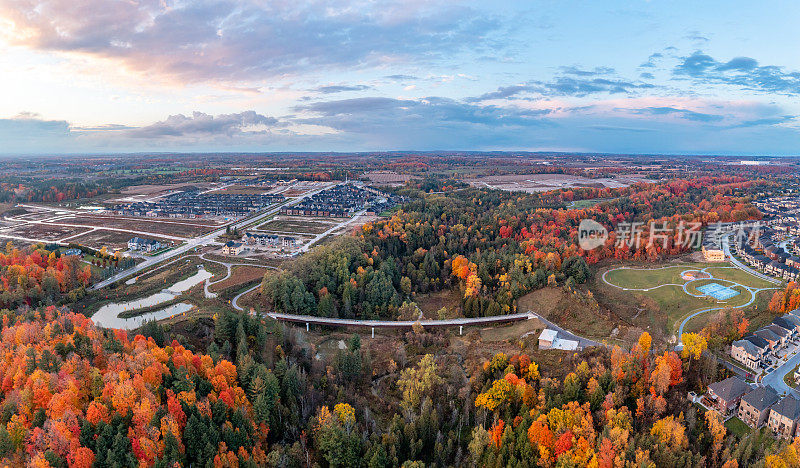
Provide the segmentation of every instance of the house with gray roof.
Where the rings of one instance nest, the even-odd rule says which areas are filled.
[[[781,318],[794,325],[795,329],[796,330],[800,331],[800,317],[794,315],[789,313],[785,314],[781,317]]]
[[[794,321],[789,319],[785,315],[780,317],[776,317],[772,319],[772,323],[778,326],[787,330],[790,334],[790,338],[794,338],[800,330],[800,328]]]
[[[736,409],[743,395],[752,388],[739,377],[734,376],[721,381],[710,384],[707,392],[712,401],[715,408],[724,415]]]
[[[766,341],[769,345],[769,349],[774,349],[780,346],[783,341],[783,337],[782,337],[771,330],[764,328],[754,332],[753,335],[762,339]]]
[[[746,339],[742,339],[733,342],[731,345],[731,357],[745,366],[750,369],[756,371],[761,367],[762,361],[765,351],[765,349],[757,347],[750,341]]]
[[[789,339],[790,339],[797,335],[798,330],[793,322],[783,317],[776,317],[772,322],[772,324],[776,325],[786,330],[789,334]]]
[[[788,395],[772,407],[768,419],[768,425],[778,436],[785,438],[792,439],[795,435],[798,420],[800,420],[800,401],[791,395]]]
[[[779,401],[779,397],[776,391],[771,387],[767,386],[763,386],[755,389],[744,395],[741,400],[738,412],[738,417],[749,426],[756,428],[760,427],[767,421],[771,407]]]
[[[779,346],[784,346],[791,337],[791,333],[786,329],[773,323],[771,323],[763,328],[772,332],[776,335],[780,337]]]

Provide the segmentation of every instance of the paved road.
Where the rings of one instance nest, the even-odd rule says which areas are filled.
[[[754,270],[741,262],[732,254],[730,247],[730,235],[722,237],[722,245],[725,256],[730,259],[731,263],[738,268],[764,280],[777,285],[782,284],[782,281]]]
[[[262,283],[258,283],[252,287],[245,290],[234,297],[231,302],[232,307],[238,311],[243,311],[242,307],[238,305],[238,301],[241,297],[250,292],[260,287]]]
[[[576,335],[571,332],[540,316],[530,311],[529,312],[532,318],[537,318],[545,324],[549,328],[557,330],[562,335],[571,340],[578,341],[581,348],[596,346],[598,347],[602,346],[606,346],[605,344],[586,338]]]
[[[795,396],[800,396],[800,393],[788,386],[783,380],[785,375],[793,370],[800,362],[800,351],[782,365],[780,366],[774,371],[764,376],[761,381],[762,384],[772,386],[779,394],[782,393],[791,394]]]
[[[100,289],[128,277],[162,262],[183,254],[197,247],[213,243],[216,238],[225,233],[227,227],[236,228],[242,228],[255,223],[280,211],[281,208],[299,203],[304,199],[330,187],[327,185],[319,189],[305,194],[299,197],[286,201],[255,216],[247,219],[226,225],[219,229],[208,234],[190,239],[185,243],[173,249],[158,255],[149,258],[143,262],[127,270],[121,272],[109,278],[94,285],[92,289]]]

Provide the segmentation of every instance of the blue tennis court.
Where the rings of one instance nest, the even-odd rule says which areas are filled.
[[[718,300],[726,300],[731,298],[741,293],[731,288],[721,285],[717,283],[710,283],[705,285],[697,287],[697,290],[705,294],[713,297]]]

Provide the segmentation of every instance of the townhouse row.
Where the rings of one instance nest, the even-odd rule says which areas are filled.
[[[799,435],[798,426],[800,419],[800,401],[791,394],[781,399],[775,390],[768,386],[751,387],[740,378],[735,376],[709,385],[707,394],[703,397],[702,402],[705,406],[719,411],[723,416],[735,415],[750,427],[757,428],[767,426],[777,435],[784,438],[791,439]]]
[[[770,324],[732,343],[730,354],[733,359],[755,372],[768,368],[777,361],[779,352],[785,349],[790,345],[796,345],[800,336],[800,309],[796,309],[774,319]]]

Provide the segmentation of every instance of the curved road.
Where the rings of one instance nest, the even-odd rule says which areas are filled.
[[[256,289],[261,286],[261,283],[259,283],[249,288],[235,296],[231,301],[231,304],[234,309],[238,311],[243,311],[244,309],[240,306],[238,305],[238,301],[241,297],[250,292]]]
[[[225,266],[227,270],[227,274],[222,278],[214,281],[210,281],[210,278],[206,279],[204,287],[204,293],[207,298],[212,298],[217,296],[217,294],[209,291],[209,286],[219,283],[231,277],[233,266],[248,266],[278,270],[279,268],[273,266],[250,263],[237,263],[220,261],[207,258],[205,253],[199,256],[199,258],[206,261],[219,264]],[[233,299],[238,299],[240,295]]]

